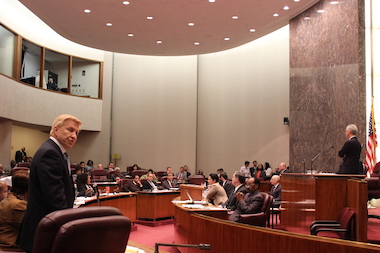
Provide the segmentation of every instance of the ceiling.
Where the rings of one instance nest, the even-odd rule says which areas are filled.
[[[254,40],[288,24],[289,20],[310,7],[320,0],[216,0],[212,3],[207,0],[128,0],[128,4],[123,4],[123,0],[73,0],[57,1],[35,0],[18,0],[59,34],[72,41],[91,47],[108,51],[132,54],[168,56],[179,55],[195,55],[222,51],[239,46]],[[84,13],[87,8],[91,13]],[[107,27],[106,23],[113,23]],[[285,6],[290,8],[284,11]],[[194,26],[189,26],[190,21]],[[154,19],[146,19],[150,16]],[[275,12],[279,16],[274,16]],[[254,28],[254,32],[249,30]]]

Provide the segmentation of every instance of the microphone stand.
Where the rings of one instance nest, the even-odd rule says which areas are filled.
[[[319,152],[316,156],[311,159],[310,173],[312,173],[313,170],[312,169],[314,160],[316,160],[320,155],[329,151],[335,147],[333,146],[332,145],[329,149]]]
[[[101,206],[99,196],[100,195],[99,192],[97,184],[96,183],[93,187],[95,188],[96,193],[96,197],[98,206]]]

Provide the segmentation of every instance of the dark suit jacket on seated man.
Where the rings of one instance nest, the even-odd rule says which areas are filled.
[[[50,133],[50,137],[37,151],[32,161],[30,171],[30,178],[27,208],[18,238],[18,243],[22,249],[31,252],[33,248],[33,243],[36,229],[39,222],[44,216],[54,211],[63,209],[72,208],[75,197],[75,193],[73,181],[70,175],[70,161],[65,159],[66,150],[72,147],[75,143],[80,130],[81,121],[75,117],[71,115],[64,114],[59,116],[54,120]]]
[[[176,188],[178,187],[178,183],[176,179],[174,179],[174,174],[169,172],[167,176],[167,180],[166,180],[162,182],[162,185],[164,189]]]
[[[241,192],[244,194],[248,192],[248,189],[244,186],[245,180],[245,176],[243,173],[239,172],[235,172],[232,177],[232,184],[234,187],[233,191],[230,195],[228,199],[224,205],[227,209],[229,209],[233,211],[236,210],[237,206],[236,192],[237,193]]]
[[[157,190],[157,185],[153,180],[153,173],[149,173],[147,176],[147,180],[142,183],[143,185],[143,189],[148,190]]]
[[[260,180],[257,178],[249,178],[246,183],[247,186],[246,186],[249,192],[245,194],[241,193],[243,192],[236,193],[237,205],[237,209],[230,215],[229,219],[230,221],[239,222],[240,220],[240,215],[243,214],[248,214],[260,212],[261,209],[263,204],[263,197],[261,193],[258,189],[260,185]]]
[[[351,124],[346,127],[346,138],[348,139],[344,144],[342,148],[339,152],[338,155],[344,159],[337,174],[361,174],[363,168],[360,162],[361,145],[356,136],[358,130],[355,124]]]
[[[122,189],[123,192],[134,192],[143,190],[143,186],[141,182],[140,181],[140,177],[137,175],[135,175],[133,180],[128,180],[125,184]]]

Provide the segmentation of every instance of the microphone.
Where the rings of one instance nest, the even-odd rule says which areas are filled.
[[[102,206],[100,204],[99,194],[100,195],[97,184],[94,184],[93,187],[95,191],[96,195],[95,194],[96,197],[98,206]]]
[[[312,174],[313,168],[312,170],[313,164],[313,163],[320,155],[329,151],[335,147],[333,146],[331,146],[331,147],[318,153],[318,154],[311,159],[311,164],[310,171]]]

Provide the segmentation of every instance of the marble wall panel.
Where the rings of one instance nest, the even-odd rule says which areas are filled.
[[[289,159],[292,172],[303,172],[311,168],[321,172],[334,172],[338,170],[341,159],[337,155],[345,140],[345,126],[352,123],[357,125],[359,129],[358,139],[363,145],[362,158],[365,158],[366,113],[365,106],[365,90],[364,41],[364,0],[349,0],[341,1],[337,4],[332,4],[327,0],[321,0],[320,2],[290,21],[290,155]]]

